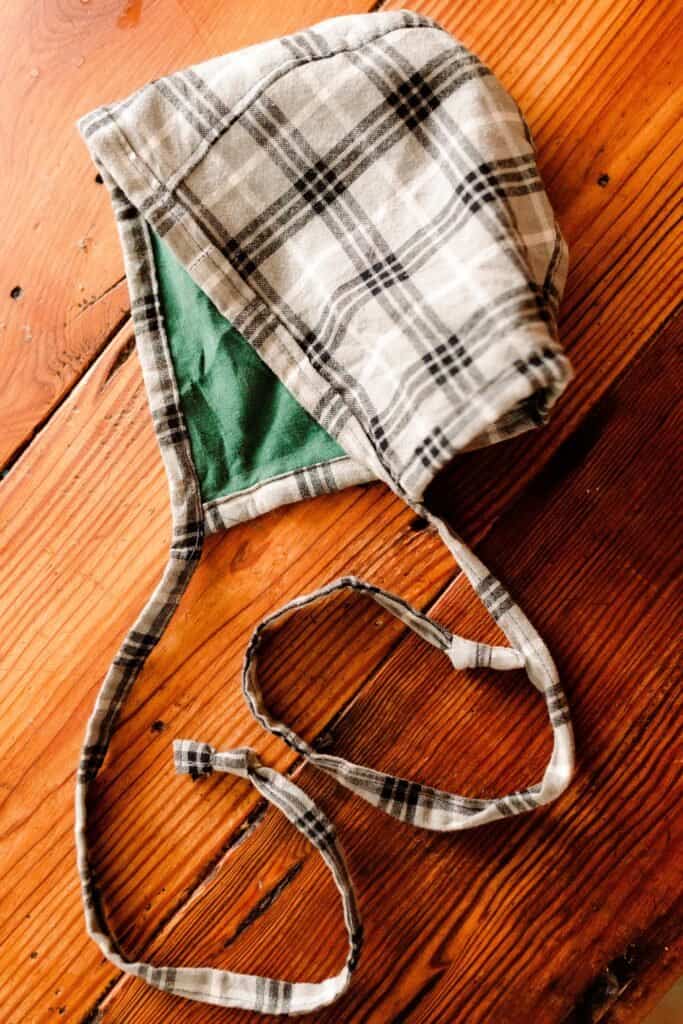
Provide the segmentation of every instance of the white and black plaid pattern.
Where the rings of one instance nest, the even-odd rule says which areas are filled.
[[[96,111],[80,123],[90,149],[223,314],[236,326],[298,399],[352,457],[411,500],[420,500],[429,481],[462,449],[540,425],[571,376],[569,364],[557,341],[556,315],[567,267],[566,248],[537,171],[531,137],[516,104],[482,63],[431,20],[403,11],[333,19],[287,40],[275,40],[151,83],[126,101]]]
[[[353,888],[344,858],[332,823],[306,794],[289,779],[261,763],[254,751],[248,748],[237,748],[227,752],[218,752],[209,745],[186,740],[177,740],[173,743],[176,771],[198,777],[218,771],[239,775],[249,780],[259,792],[282,812],[318,850],[330,870],[342,898],[344,919],[349,939],[349,951],[346,963],[337,975],[317,983],[288,982],[278,979],[243,975],[224,971],[184,968],[182,980],[176,971],[174,992],[225,1006],[250,1006],[254,1009],[270,1013],[302,1013],[332,1003],[347,988],[361,951],[363,936]],[[207,1000],[205,996],[210,984],[213,998]]]
[[[147,224],[102,169],[110,187],[124,253],[139,356],[153,420],[169,482],[173,521],[173,541],[162,580],[127,634],[107,674],[88,723],[77,778],[75,806],[75,833],[78,865],[87,929],[106,957],[120,969],[166,992],[208,1003],[250,1009],[266,1013],[298,1014],[319,1008],[335,1000],[345,990],[358,961],[362,944],[362,931],[354,893],[342,851],[331,824],[319,808],[288,778],[260,764],[255,752],[242,749],[219,755],[206,745],[181,740],[173,744],[177,770],[204,775],[215,769],[243,776],[288,817],[319,850],[330,870],[342,897],[345,924],[349,935],[349,955],[340,973],[319,983],[300,983],[207,968],[159,967],[126,958],[109,926],[89,854],[88,815],[90,786],[103,762],[124,701],[178,605],[201,554],[208,509],[203,510],[162,319]]]
[[[342,456],[318,463],[271,478],[224,498],[218,498],[204,503],[205,526],[208,533],[215,532],[257,517],[275,508],[304,499],[334,492],[356,484],[365,483],[375,479],[373,472],[350,458]]]
[[[453,532],[422,507],[421,511],[438,531],[491,614],[512,644],[511,648],[472,642],[451,632],[398,597],[354,577],[346,577],[293,600],[258,624],[247,648],[243,671],[243,693],[254,716],[261,725],[282,739],[308,761],[375,806],[397,818],[423,828],[446,831],[469,828],[501,818],[529,811],[555,798],[568,784],[573,768],[574,754],[569,712],[554,664],[544,644],[509,594]],[[553,751],[542,781],[524,790],[492,799],[468,799],[350,762],[342,758],[317,752],[284,723],[270,716],[257,681],[257,655],[264,632],[281,618],[344,589],[365,593],[425,640],[446,654],[456,669],[487,667],[502,670],[525,668],[529,678],[545,698],[554,739]]]
[[[549,651],[511,597],[453,532],[422,504],[426,485],[457,452],[502,439],[543,423],[572,373],[557,340],[556,317],[567,269],[567,251],[536,169],[532,139],[517,106],[482,63],[429,19],[404,11],[333,19],[306,31],[231,54],[149,84],[123,102],[98,109],[79,124],[112,196],[124,253],[137,343],[152,416],[169,481],[174,538],[163,577],[122,644],[107,674],[88,724],[76,789],[76,843],[87,928],[105,955],[120,968],[171,994],[269,1013],[306,1013],[337,999],[357,965],[362,939],[353,890],[333,828],[313,802],[291,781],[261,764],[252,750],[217,752],[208,745],[179,740],[174,746],[177,770],[198,774],[221,770],[244,776],[317,845],[340,890],[351,947],[338,976],[310,985],[210,969],[159,967],[126,959],[109,927],[90,860],[87,829],[89,789],[103,762],[124,700],[180,600],[200,556],[204,535],[288,502],[379,477],[435,527],[512,647],[494,647],[460,638],[395,596],[350,576],[291,603],[259,624],[247,649],[242,682],[247,702],[258,720],[302,755],[380,809],[421,827],[450,831],[525,812],[553,799],[567,786],[573,767],[573,740],[567,707]],[[524,791],[492,799],[466,799],[317,752],[266,710],[256,679],[257,652],[263,631],[279,617],[343,587],[363,591],[449,657],[455,668],[523,668],[544,696],[555,739],[543,780]],[[148,228],[153,226],[199,285],[308,411],[341,445],[347,456],[289,473],[225,499],[202,502],[164,328]]]

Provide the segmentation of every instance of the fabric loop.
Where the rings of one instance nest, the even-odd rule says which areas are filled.
[[[208,744],[185,740],[175,741],[173,749],[176,771],[197,776],[209,774],[215,770],[246,777],[269,802],[275,805],[320,852],[341,895],[344,920],[350,944],[345,964],[338,974],[314,983],[295,982],[204,967],[159,966],[126,958],[105,916],[94,867],[91,862],[88,833],[89,790],[103,762],[123,704],[154,646],[159,640],[179,602],[200,557],[203,537],[200,530],[186,540],[190,557],[180,557],[172,549],[163,577],[115,656],[96,701],[88,726],[77,779],[75,809],[75,838],[87,930],[109,961],[126,973],[164,991],[206,1003],[272,1014],[296,1014],[314,1011],[335,1002],[348,986],[361,953],[363,935],[355,894],[344,856],[332,824],[314,802],[288,778],[261,764],[257,754],[247,747],[220,753]]]
[[[334,825],[314,802],[291,780],[275,770],[263,765],[255,751],[246,747],[220,752],[207,743],[200,743],[190,740],[177,740],[172,744],[176,771],[194,776],[211,774],[214,770],[244,777],[298,829],[319,852],[331,872],[342,899],[344,919],[349,941],[349,950],[345,966],[337,976],[318,983],[292,983],[274,979],[253,979],[265,982],[270,986],[268,998],[275,1008],[269,1008],[268,1012],[299,1013],[324,1006],[339,996],[349,982],[362,948],[363,933],[353,887]],[[230,972],[219,972],[225,974],[221,986],[229,985]],[[248,1005],[245,1001],[238,1003],[222,1002],[221,1005]],[[266,1009],[262,1006],[250,1006],[254,1009]]]
[[[527,812],[557,796],[567,786],[573,770],[574,750],[569,713],[554,664],[542,640],[506,590],[450,528],[424,506],[416,504],[415,509],[437,531],[494,621],[498,624],[513,646],[505,647],[478,643],[450,633],[446,628],[399,597],[355,577],[345,577],[295,599],[262,620],[253,632],[244,660],[242,686],[246,700],[256,720],[309,761],[374,806],[399,819],[427,829],[450,831],[474,827],[499,818]],[[422,638],[445,653],[456,669],[487,667],[501,671],[524,668],[531,683],[543,693],[554,737],[553,751],[541,783],[495,798],[467,798],[376,770],[333,755],[319,753],[290,727],[270,715],[257,679],[258,651],[265,631],[277,621],[342,589],[365,593]]]

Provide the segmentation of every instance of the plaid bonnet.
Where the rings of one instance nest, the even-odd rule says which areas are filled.
[[[99,108],[79,121],[80,130],[110,191],[123,249],[139,358],[172,498],[173,538],[164,575],[125,638],[106,676],[88,724],[76,786],[76,843],[87,928],[110,962],[162,990],[209,1003],[275,1013],[302,1013],[327,1005],[346,989],[361,952],[362,933],[354,890],[332,823],[301,789],[245,748],[222,752],[187,739],[174,742],[175,768],[194,775],[222,771],[244,776],[303,832],[327,862],[341,895],[350,953],[338,975],[312,984],[204,968],[155,966],[126,958],[107,922],[91,859],[87,829],[88,798],[128,692],[176,609],[201,554],[204,536],[293,501],[371,480],[382,480],[436,530],[511,646],[490,646],[454,634],[398,597],[349,575],[290,603],[258,624],[246,650],[243,693],[254,717],[304,758],[383,811],[422,828],[451,832],[531,810],[555,798],[568,784],[573,768],[573,739],[567,706],[548,649],[505,589],[424,500],[429,482],[461,451],[501,440],[543,423],[572,374],[558,341],[555,321],[567,271],[567,250],[536,168],[534,143],[518,106],[483,63],[429,18],[402,11],[333,18],[305,31],[232,53],[150,83],[121,102]],[[455,668],[523,669],[546,702],[555,743],[542,780],[522,791],[497,798],[469,799],[318,752],[268,710],[256,678],[262,633],[278,619],[339,589],[360,590],[446,655]]]

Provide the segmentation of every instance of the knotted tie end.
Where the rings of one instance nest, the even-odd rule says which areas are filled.
[[[512,670],[525,667],[525,659],[521,652],[512,647],[494,646],[469,640],[457,635],[453,635],[451,644],[446,652],[455,669],[490,668],[497,670]]]
[[[194,778],[210,774],[215,770],[248,778],[261,764],[255,752],[251,748],[243,747],[223,752],[216,751],[210,744],[181,739],[173,741],[173,754],[176,772],[183,774],[189,774]]]

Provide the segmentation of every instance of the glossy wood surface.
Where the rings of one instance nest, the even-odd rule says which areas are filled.
[[[398,499],[376,484],[289,507],[211,539],[181,607],[131,696],[98,785],[97,864],[116,931],[129,955],[312,979],[339,968],[345,940],[333,887],[316,855],[240,781],[222,775],[196,784],[172,773],[171,739],[189,735],[220,747],[253,744],[268,763],[293,774],[336,820],[357,883],[368,939],[360,969],[342,1002],[309,1020],[345,1024],[528,1024],[637,1023],[682,968],[681,708],[674,644],[680,631],[675,481],[680,435],[680,233],[676,198],[681,179],[680,16],[669,2],[465,3],[412,4],[436,19],[484,58],[521,104],[536,138],[542,173],[570,246],[571,266],[561,329],[577,375],[545,430],[460,459],[435,487],[434,501],[511,589],[556,654],[577,727],[578,773],[566,797],[539,814],[468,833],[430,836],[392,821],[323,779],[252,722],[238,689],[243,647],[257,619],[289,598],[348,571],[400,593],[467,636],[495,636],[442,546]],[[364,10],[363,3],[213,4],[199,0],[12,2],[0,12],[2,75],[0,365],[0,462],[8,472],[0,482],[0,1018],[5,1024],[239,1022],[251,1015],[176,1001],[117,974],[84,933],[72,836],[74,771],[87,716],[112,655],[163,569],[170,535],[168,495],[132,339],[121,257],[108,200],[73,124],[78,115],[168,70],[341,13]],[[368,602],[347,598],[285,626],[263,667],[272,705],[312,741],[367,763],[478,796],[527,783],[541,773],[550,745],[541,704],[518,677],[458,674]]]

